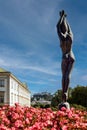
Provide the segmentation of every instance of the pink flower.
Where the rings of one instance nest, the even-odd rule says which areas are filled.
[[[12,112],[12,118],[13,120],[17,120],[19,118],[19,114],[14,112]]]
[[[23,127],[23,124],[21,120],[16,120],[16,122],[14,124],[15,127],[17,128],[21,127],[19,128]]]
[[[61,108],[62,111],[65,111],[68,110],[64,107]]]
[[[0,126],[0,130],[6,130],[7,129],[6,126],[5,127],[2,123]]]
[[[25,124],[30,124],[29,118],[26,118],[25,120]]]
[[[4,106],[1,108],[0,109],[0,130],[20,130],[18,129],[25,130],[62,130],[67,130],[82,129],[86,130],[87,128],[87,111],[75,110],[77,109],[71,108],[71,110],[68,110],[64,108],[60,111],[53,111],[50,109],[32,108],[34,107],[28,108],[30,107],[22,107],[18,104],[15,105],[17,106],[11,106],[13,107],[8,106]]]
[[[64,125],[62,128],[62,130],[68,130],[68,127]]]
[[[16,130],[16,128],[14,127],[12,127],[11,130]]]

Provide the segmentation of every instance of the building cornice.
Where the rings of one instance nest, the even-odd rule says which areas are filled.
[[[11,77],[15,80],[24,88],[28,91],[30,92],[28,93],[31,93],[30,90],[29,90],[27,85],[25,84],[27,83],[23,83],[17,78],[15,77],[17,76],[15,76],[10,72],[3,69],[0,69],[3,71],[0,71],[0,76],[7,76]]]

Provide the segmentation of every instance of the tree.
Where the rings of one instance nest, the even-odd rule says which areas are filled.
[[[56,107],[57,107],[60,102],[61,102],[62,96],[62,90],[59,90],[55,92],[52,99],[51,104],[51,106]]]
[[[77,87],[73,89],[71,96],[71,99],[70,97],[69,102],[72,104],[76,104],[81,105],[85,107],[87,107],[87,85],[86,87],[82,86],[80,86],[78,85]]]

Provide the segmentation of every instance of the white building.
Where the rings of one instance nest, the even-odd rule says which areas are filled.
[[[0,69],[0,103],[1,105],[4,104],[14,105],[14,103],[18,103],[23,106],[26,105],[30,107],[31,102],[30,97],[30,92],[26,84],[24,84],[15,77],[12,73],[1,68]]]

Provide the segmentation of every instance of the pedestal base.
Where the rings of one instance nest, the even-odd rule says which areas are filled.
[[[66,109],[70,109],[70,106],[68,102],[63,102],[58,105],[58,109],[61,110],[62,107],[65,107]]]

